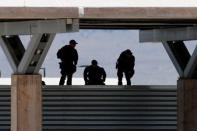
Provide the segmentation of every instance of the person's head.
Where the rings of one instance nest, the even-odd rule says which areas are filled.
[[[96,60],[92,60],[91,62],[93,66],[97,66],[98,62]]]
[[[69,41],[69,45],[74,48],[76,45],[77,44],[79,44],[74,40],[73,39]]]
[[[132,54],[131,50],[129,49],[128,49],[124,51],[126,52],[124,53],[128,54]]]

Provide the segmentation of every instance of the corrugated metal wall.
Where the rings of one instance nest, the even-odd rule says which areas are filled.
[[[43,125],[44,131],[85,131],[89,130],[93,131],[104,130],[115,130],[122,131],[126,130],[130,131],[134,131],[138,130],[143,131],[152,131],[156,130],[165,131],[176,131],[176,120],[177,116],[176,105],[176,86],[134,86],[130,87],[124,86],[120,87],[116,86],[65,86],[61,87],[57,86],[47,86],[43,88]],[[10,131],[10,90],[9,86],[0,86],[0,131]]]

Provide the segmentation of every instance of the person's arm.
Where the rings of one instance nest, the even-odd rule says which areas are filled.
[[[118,69],[119,61],[120,57],[119,57],[116,62],[116,69]]]
[[[74,55],[75,53],[74,58],[74,65],[77,65],[78,61],[78,53],[76,49],[75,51]]]
[[[105,82],[106,78],[106,73],[104,69],[105,68],[102,68],[103,76],[103,82]]]
[[[86,67],[83,74],[84,80],[86,85],[88,81],[88,73],[87,75],[88,71],[87,67]]]
[[[122,55],[124,54],[121,53],[116,62],[116,69],[118,69],[120,62],[122,58]]]
[[[135,61],[135,57],[133,55],[132,59],[133,57],[132,64],[132,68],[134,71]]]

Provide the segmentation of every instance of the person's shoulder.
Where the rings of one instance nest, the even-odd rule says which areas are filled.
[[[121,52],[120,57],[125,57],[126,54],[127,56],[127,52],[126,51],[122,51],[124,52]]]
[[[68,48],[68,45],[65,45],[61,47],[61,49],[65,49]]]
[[[77,52],[77,49],[73,48],[74,51]]]
[[[120,53],[120,57],[121,56],[125,54],[125,51],[124,51]]]
[[[103,67],[99,66],[101,69],[105,69]]]
[[[132,56],[131,54],[132,58],[136,58],[135,57],[132,53]]]
[[[104,68],[99,66],[100,71],[101,70],[104,70]]]
[[[70,46],[69,45],[65,45],[64,48],[70,48]]]
[[[91,68],[91,65],[87,66],[86,65],[85,69],[88,70]]]

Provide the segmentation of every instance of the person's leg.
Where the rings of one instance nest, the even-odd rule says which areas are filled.
[[[96,82],[89,80],[88,83],[88,85],[98,85],[94,83]]]
[[[117,73],[118,79],[118,85],[122,85],[122,82],[123,74],[122,70],[118,69]]]
[[[72,74],[68,74],[67,77],[67,85],[72,85]]]
[[[106,84],[102,81],[98,84],[100,85],[104,85]]]
[[[59,85],[64,85],[65,79],[66,79],[66,75],[65,72],[61,71],[62,76],[61,77],[59,83]]]
[[[97,84],[95,85],[105,85],[104,81],[103,80],[99,80]]]
[[[86,80],[85,85],[89,85],[89,81],[87,81]]]
[[[131,85],[131,80],[132,74],[129,72],[125,72],[126,82],[127,80],[127,85]]]

